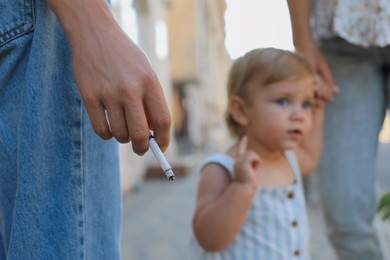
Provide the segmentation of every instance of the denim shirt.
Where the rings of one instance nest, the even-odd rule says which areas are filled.
[[[0,0],[0,260],[39,259],[120,259],[121,195],[119,181],[118,147],[115,141],[103,141],[95,135],[82,101],[73,75],[71,50],[62,26],[45,0]]]

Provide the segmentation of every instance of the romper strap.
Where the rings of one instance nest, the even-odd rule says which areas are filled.
[[[285,150],[284,153],[290,165],[291,166],[294,173],[295,178],[297,182],[301,182],[300,181],[302,177],[301,175],[301,171],[299,165],[299,164],[294,151],[292,150]]]
[[[233,178],[234,168],[234,159],[227,155],[222,153],[220,154],[216,154],[211,156],[205,160],[202,164],[201,169],[202,169],[207,165],[213,163],[219,164],[220,165],[226,169]]]

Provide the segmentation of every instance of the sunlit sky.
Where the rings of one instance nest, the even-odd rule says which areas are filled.
[[[226,0],[227,5],[227,9],[225,14],[226,46],[231,57],[235,58],[254,48],[265,47],[275,47],[285,49],[293,49],[290,25],[290,20],[286,0]],[[136,43],[137,42],[136,23],[137,25],[136,16],[132,8],[122,8],[123,15],[127,18],[122,21],[122,25]],[[159,45],[163,44],[166,40],[158,39]]]
[[[290,18],[285,0],[226,0],[228,7],[225,14],[226,32],[226,46],[231,57],[235,58],[254,48],[265,47],[275,47],[285,49],[293,49],[290,25]]]

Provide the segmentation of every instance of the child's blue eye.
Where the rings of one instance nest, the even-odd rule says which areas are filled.
[[[286,105],[290,104],[289,103],[289,100],[286,98],[280,98],[276,100],[276,103],[283,106]]]
[[[303,103],[302,106],[304,109],[310,109],[312,105],[311,106],[311,102],[307,101]]]

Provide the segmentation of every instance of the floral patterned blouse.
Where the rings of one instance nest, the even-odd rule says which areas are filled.
[[[327,39],[338,36],[346,40],[351,43],[365,47],[377,46],[382,47],[390,45],[390,0],[313,0],[313,9],[314,14],[313,21],[313,35],[316,40]]]

